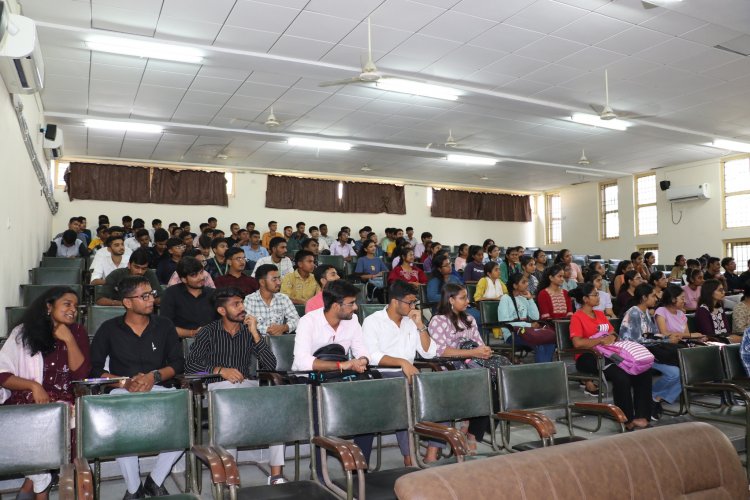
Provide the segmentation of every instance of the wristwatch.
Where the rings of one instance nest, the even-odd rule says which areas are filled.
[[[162,378],[161,374],[159,370],[154,370],[152,373],[154,380],[154,384],[157,384],[162,382]]]

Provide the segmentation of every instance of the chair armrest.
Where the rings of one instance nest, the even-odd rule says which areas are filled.
[[[750,393],[744,388],[735,384],[727,382],[708,382],[706,383],[695,383],[687,388],[691,390],[712,391],[714,392],[719,391],[730,391],[737,394],[747,402],[750,402]]]
[[[86,459],[82,458],[75,458],[74,462],[76,489],[76,498],[79,500],[94,500],[94,486],[93,475]]]
[[[414,424],[414,432],[419,435],[434,438],[445,441],[450,445],[457,457],[469,455],[469,447],[465,435],[455,428],[432,422],[422,422]]]
[[[338,458],[342,465],[345,471],[367,470],[368,466],[361,451],[353,443],[336,437],[324,436],[315,436],[312,441],[313,444],[328,451]],[[353,448],[357,450],[358,453],[353,452]]]
[[[572,347],[574,348],[570,348],[564,349],[560,352],[567,354],[583,354],[588,353],[592,354],[597,358],[602,360],[604,356],[596,350],[592,348],[578,348]]]
[[[433,371],[434,372],[438,372],[442,371],[441,365],[439,363],[425,360],[423,361],[414,361],[413,366],[420,370],[424,369]]]
[[[215,449],[206,445],[193,445],[191,449],[194,456],[209,468],[211,479],[214,484],[226,482],[226,476],[224,466],[221,458]]]
[[[556,432],[554,424],[549,418],[542,414],[528,411],[518,410],[499,412],[494,415],[496,419],[525,424],[534,427],[538,435],[542,439],[552,437]]]
[[[75,487],[75,470],[73,464],[65,464],[61,466],[59,476],[59,483],[58,496],[60,500],[75,500],[76,496]]]
[[[217,454],[221,461],[224,469],[225,479],[225,484],[230,487],[236,486],[240,487],[240,476],[236,461],[235,462],[234,456],[225,449],[219,446],[212,446],[213,450]]]
[[[601,403],[592,403],[576,402],[572,405],[572,409],[590,413],[594,413],[610,415],[612,417],[619,423],[627,423],[627,418],[622,410],[617,406],[613,404]]]
[[[259,381],[263,381],[267,382],[271,385],[284,385],[286,380],[285,381],[285,376],[282,372],[268,371],[260,371],[260,369],[257,373],[257,377]]]

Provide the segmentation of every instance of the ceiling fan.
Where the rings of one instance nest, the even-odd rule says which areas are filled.
[[[368,48],[367,59],[362,66],[362,72],[357,76],[347,79],[319,83],[320,87],[343,85],[354,83],[371,83],[376,82],[382,78],[382,76],[375,65],[372,56],[371,29],[371,22],[369,16],[367,21],[368,39]]]
[[[645,115],[616,111],[610,106],[609,99],[608,72],[605,68],[604,74],[605,78],[605,101],[604,106],[590,104],[590,107],[598,114],[600,119],[604,120],[623,119],[644,118],[651,115]]]
[[[260,121],[248,120],[241,118],[233,118],[229,121],[233,124],[239,122],[243,122],[248,125],[254,123],[262,123],[269,131],[273,131],[281,127],[284,122],[278,119],[274,112],[273,107],[270,107],[269,114],[264,121]]]
[[[590,162],[586,156],[585,154],[585,150],[582,150],[582,154],[580,158],[577,163],[582,166],[586,166],[590,164]]]
[[[452,135],[452,130],[449,129],[449,134],[445,141],[442,145],[446,148],[455,149],[453,148],[458,148],[460,144],[459,143]],[[425,149],[430,149],[434,144],[435,143],[430,143],[426,145]]]

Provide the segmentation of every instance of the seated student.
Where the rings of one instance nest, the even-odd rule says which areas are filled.
[[[282,278],[281,287],[281,293],[285,295],[291,299],[293,303],[303,305],[311,298],[321,290],[312,274],[315,268],[315,255],[309,251],[305,250],[299,250],[295,256],[296,270],[288,274]]]
[[[116,269],[126,267],[132,252],[124,247],[124,241],[122,236],[115,235],[108,238],[106,244],[106,248],[99,251],[96,255],[91,266],[91,285],[100,285],[105,283],[105,279],[110,273]]]
[[[416,287],[427,282],[426,277],[422,270],[415,266],[413,266],[414,260],[414,251],[408,248],[403,256],[403,261],[391,270],[388,276],[388,284],[398,280],[406,281]]]
[[[540,283],[547,266],[547,255],[545,251],[541,249],[538,249],[533,252],[532,256],[535,262],[535,268],[534,275]]]
[[[435,257],[442,249],[441,243],[435,241],[431,241],[429,245],[425,252],[426,256],[423,261],[423,269],[425,273],[431,273],[433,268],[433,261]]]
[[[226,256],[226,252],[230,248],[226,238],[213,238],[210,245],[213,255],[213,256],[207,259],[207,263],[205,269],[215,282],[215,279],[228,273],[229,269],[229,262]]]
[[[429,232],[423,232],[420,236],[421,242],[414,246],[415,258],[421,261],[422,259],[422,255],[425,253],[427,244],[432,241],[432,234]]]
[[[440,301],[442,294],[442,290],[445,285],[450,283],[458,285],[463,285],[459,277],[453,273],[449,255],[446,253],[439,253],[435,258],[433,262],[433,270],[426,289],[426,298],[428,302],[433,304],[433,315],[436,311],[437,305]],[[475,318],[477,324],[481,323],[480,316],[480,312],[476,308],[468,307],[465,312]]]
[[[209,390],[249,387],[258,387],[258,382],[253,376],[254,356],[258,361],[258,368],[265,370],[275,370],[277,360],[264,337],[257,331],[257,319],[246,314],[243,304],[244,292],[235,288],[219,288],[213,296],[214,306],[220,318],[202,327],[198,333],[185,361],[185,374],[212,373],[217,376],[207,380]],[[269,446],[271,474],[267,483],[273,485],[286,483],[283,476],[284,456],[284,445]],[[240,252],[244,264],[244,251],[235,247],[229,250]],[[236,455],[236,450],[229,451]]]
[[[149,248],[151,245],[151,240],[149,234],[147,230],[143,228],[136,230],[133,237],[125,239],[125,246],[133,252],[139,248]]]
[[[539,291],[537,295],[537,301],[540,314],[542,320],[566,319],[573,315],[572,303],[567,291],[562,288],[564,280],[564,270],[560,265],[556,264],[546,270],[542,280],[539,286]]]
[[[653,252],[645,252],[643,256],[644,260],[644,265],[650,276],[652,274],[657,270],[654,268],[656,257]]]
[[[277,221],[268,221],[268,228],[269,230],[262,235],[261,245],[266,248],[270,251],[271,247],[270,245],[272,238],[282,237],[283,239],[283,235],[277,231],[278,225]]]
[[[726,282],[727,290],[730,292],[738,291],[743,289],[743,284],[739,276],[735,272],[737,266],[733,257],[726,257],[721,260],[721,266],[724,270],[723,276]]]
[[[354,273],[360,280],[366,283],[374,289],[383,288],[384,282],[383,273],[389,270],[381,258],[376,257],[376,253],[378,248],[377,244],[371,240],[367,240],[363,245],[358,259],[356,265]]]
[[[539,285],[539,281],[535,274],[536,264],[532,256],[528,255],[522,255],[519,260],[521,265],[522,273],[526,278],[528,282],[528,291],[532,296],[536,296]]]
[[[91,369],[88,335],[84,327],[76,321],[78,298],[72,288],[57,286],[46,291],[27,308],[20,324],[14,328],[0,350],[0,405],[41,404],[52,402],[63,402],[73,405],[75,401],[73,382],[87,377]],[[46,500],[52,483],[50,473],[27,475],[17,498]],[[3,432],[10,433],[14,430],[6,428]],[[44,449],[35,451],[44,454]]]
[[[376,244],[375,257],[383,259],[385,258],[385,252],[381,247],[378,242],[378,238],[376,233],[372,232],[368,233],[368,240],[372,241]]]
[[[489,250],[490,246],[494,246],[495,244],[494,240],[490,238],[486,239],[485,239],[482,245],[483,257],[482,263],[485,263],[489,261]]]
[[[317,239],[307,238],[301,241],[301,250],[303,250],[312,253],[314,257],[314,262],[318,263],[317,262],[317,258],[319,254],[319,245]]]
[[[483,252],[482,248],[476,245],[472,245],[469,249],[469,261],[464,269],[463,277],[465,283],[472,283],[480,281],[484,275]]]
[[[340,278],[336,269],[333,265],[327,264],[322,264],[315,267],[313,274],[314,277],[319,286],[320,291],[306,302],[305,307],[305,314],[306,314],[317,309],[323,308],[323,290],[327,285],[329,283],[338,280]]]
[[[379,366],[378,370],[384,378],[405,377],[410,378],[420,371],[412,365],[417,354],[426,359],[435,358],[437,345],[429,337],[428,328],[423,324],[421,312],[416,307],[418,300],[413,288],[403,281],[395,281],[389,288],[389,303],[385,308],[370,315],[363,321],[362,330],[366,346],[371,356],[371,363]],[[405,467],[412,464],[407,430],[395,432]],[[364,458],[369,461],[369,455]]]
[[[659,330],[650,311],[656,307],[657,299],[653,286],[647,284],[642,284],[635,288],[634,296],[630,304],[630,308],[625,312],[619,332],[620,339],[641,343],[647,340],[651,342],[658,341],[675,344],[681,340],[679,335],[664,337],[655,337]],[[657,358],[652,368],[662,374],[652,387],[652,408],[651,419],[659,420],[663,412],[662,401],[672,404],[678,400],[682,391],[679,367],[668,364]]]
[[[639,252],[635,252],[631,253],[630,259],[633,264],[634,269],[641,277],[644,283],[647,281],[650,274],[644,260],[644,256]]]
[[[606,278],[606,273],[605,266],[599,260],[590,262],[586,269],[583,270],[584,282],[589,281],[593,281],[588,276],[592,274],[599,274],[602,279],[602,285],[601,289],[603,289],[609,293],[609,282]]]
[[[151,241],[155,241],[155,234],[158,229],[162,229],[162,222],[160,219],[156,218],[152,220],[152,228],[148,230]]]
[[[159,228],[154,231],[154,245],[148,249],[149,253],[149,268],[156,270],[159,264],[162,259],[168,259],[169,255],[166,244],[169,238],[167,231],[161,228]]]
[[[507,284],[509,292],[501,297],[498,307],[498,321],[507,322],[516,327],[538,328],[540,316],[539,311],[528,288],[528,278],[522,273],[515,273],[510,276]],[[502,328],[503,335],[506,342],[510,342],[511,335],[515,335],[516,342],[521,345],[534,348],[535,362],[551,362],[556,348],[556,343],[538,345],[534,346],[526,342],[524,336],[517,333],[513,333],[507,328]]]
[[[614,277],[610,285],[610,291],[613,297],[617,297],[623,284],[624,280],[624,276],[625,272],[629,271],[634,270],[633,263],[629,260],[623,260],[618,263],[614,276]]]
[[[500,278],[500,265],[496,262],[489,262],[483,267],[484,275],[478,282],[474,295],[474,301],[491,300],[499,300],[501,296],[508,293],[506,285]]]
[[[78,239],[84,244],[85,248],[87,245],[85,237],[80,234],[81,230],[81,221],[79,217],[70,217],[68,225],[67,230],[72,230],[75,234],[77,239]],[[52,240],[62,237],[63,232],[56,235]]]
[[[131,276],[121,281],[120,288],[126,313],[122,316],[105,321],[96,333],[91,346],[92,376],[106,378],[129,377],[118,384],[111,394],[169,390],[161,384],[184,372],[184,360],[182,346],[173,323],[165,317],[153,315],[155,292],[145,277]],[[138,456],[118,457],[117,462],[124,478],[127,490],[123,500],[155,496],[165,496],[169,494],[163,483],[183,451],[161,452],[144,484],[141,483]]]
[[[640,274],[636,270],[628,271],[623,275],[623,284],[620,288],[620,292],[617,297],[614,306],[614,311],[618,316],[622,317],[626,311],[630,302],[634,296],[635,290],[639,285],[643,284],[643,280]]]
[[[652,375],[647,371],[639,375],[630,375],[614,363],[606,363],[602,372],[611,385],[614,403],[622,410],[628,420],[625,425],[628,430],[648,427],[652,411]],[[575,349],[589,349],[599,345],[612,345],[618,338],[612,325],[603,313],[594,309],[598,302],[599,296],[592,283],[586,283],[572,291],[579,305],[578,311],[572,316],[570,326],[570,336]],[[596,357],[589,352],[576,356],[576,370],[582,373],[589,373],[596,376],[598,370]],[[602,332],[608,332],[608,335],[595,338],[591,337]],[[587,389],[592,385],[587,382]]]
[[[45,252],[45,256],[54,257],[64,257],[69,258],[84,257],[88,256],[89,253],[87,248],[83,241],[77,238],[75,231],[71,230],[65,230],[61,236],[54,239],[51,243],[49,249]]]
[[[287,241],[282,237],[276,237],[270,240],[270,255],[259,259],[256,263],[253,271],[252,276],[258,279],[256,275],[256,270],[263,265],[274,265],[277,269],[281,278],[294,271],[292,260],[286,257],[287,249]]]
[[[218,276],[214,282],[217,288],[233,288],[239,290],[244,294],[242,298],[260,289],[256,279],[243,273],[246,265],[245,254],[241,248],[237,247],[226,249],[225,258],[228,265],[228,270],[225,274]]]
[[[704,282],[704,277],[703,272],[699,269],[689,269],[687,275],[687,284],[682,287],[685,294],[685,309],[688,313],[696,310],[698,306],[698,301],[701,295],[701,288]]]
[[[173,237],[168,239],[166,243],[166,251],[169,257],[167,258],[162,258],[157,267],[156,272],[160,283],[166,285],[175,271],[185,251],[185,247],[183,244],[181,239]]]
[[[500,263],[504,261],[500,257],[500,247],[496,245],[492,244],[487,247],[486,254],[486,258],[483,257],[483,262],[486,263],[491,261]]]
[[[562,288],[567,291],[570,291],[578,286],[578,282],[574,279],[571,278],[572,273],[572,269],[570,265],[564,265],[564,272],[563,276],[564,278]]]
[[[346,262],[351,261],[352,257],[356,257],[356,253],[353,248],[351,244],[349,244],[349,235],[344,231],[339,231],[337,240],[334,244],[330,246],[331,255],[339,255],[343,257]]]
[[[109,237],[110,233],[109,227],[104,225],[100,225],[97,229],[96,233],[96,237],[92,239],[88,246],[89,251],[95,251],[101,248],[108,237]]]
[[[654,288],[654,292],[657,298],[657,302],[660,301],[664,290],[669,284],[667,277],[665,273],[661,271],[655,271],[650,274],[648,280],[648,284]]]
[[[750,326],[750,283],[746,282],[743,287],[743,292],[742,299],[734,308],[732,316],[732,332],[736,335],[741,336]]]
[[[133,252],[130,257],[127,267],[114,270],[107,277],[96,302],[97,305],[106,306],[122,306],[122,297],[119,291],[118,283],[128,276],[144,276],[149,282],[153,290],[160,290],[161,288],[155,273],[153,270],[148,268],[149,256],[148,249],[140,248]],[[158,297],[154,300],[158,304],[160,300]]]
[[[686,257],[682,254],[678,254],[675,258],[674,264],[670,272],[669,279],[671,281],[683,281],[683,274],[685,274],[686,266]]]
[[[655,320],[660,336],[670,338],[677,337],[681,340],[683,339],[694,338],[700,341],[705,341],[706,337],[700,334],[691,333],[688,328],[688,322],[687,317],[684,311],[684,291],[680,286],[674,285],[668,285],[666,289],[662,292],[662,297],[655,312]]]
[[[198,240],[198,246],[194,248],[197,250],[208,260],[211,256],[211,244],[213,237],[212,238],[213,231],[207,228],[204,234],[201,235]]]
[[[451,357],[488,359],[493,355],[490,347],[485,345],[479,332],[477,324],[473,317],[466,313],[469,303],[466,288],[460,285],[449,283],[443,287],[441,299],[437,309],[437,314],[431,318],[428,327],[430,335],[436,346],[436,355],[440,357]],[[471,448],[474,444],[481,442],[485,433],[489,431],[489,423],[486,417],[470,418],[467,435]],[[437,460],[439,448],[436,444],[428,446],[425,462],[433,462]],[[479,346],[473,349],[461,349],[460,344],[465,340],[472,340]]]
[[[723,280],[723,276],[721,272],[721,260],[717,257],[708,257],[706,265],[706,269],[704,275],[704,280],[712,279]]]
[[[563,267],[567,265],[571,266],[571,273],[570,278],[575,280],[579,283],[583,283],[583,275],[581,267],[573,261],[573,256],[569,249],[562,249],[557,255],[555,259],[554,263]]]
[[[330,255],[330,249],[328,244],[325,239],[321,237],[319,228],[316,226],[311,226],[309,229],[310,234],[310,238],[316,241],[318,245],[318,250],[319,254],[326,255]]]
[[[186,250],[183,257],[194,257],[204,268],[201,274],[204,286],[210,288],[217,288],[209,273],[205,269],[207,263],[206,258],[196,247],[191,250]],[[175,270],[167,284],[168,287],[180,284],[182,282],[177,272]]]
[[[79,236],[84,237],[84,244],[88,247],[92,239],[92,235],[91,231],[87,227],[87,219],[83,216],[79,216],[80,227]]]
[[[252,263],[248,268],[254,267],[255,264],[261,259],[270,255],[267,249],[261,245],[260,234],[257,230],[249,231],[249,243],[246,245],[241,245],[240,247],[245,252],[245,256],[249,264]]]
[[[507,247],[505,254],[505,259],[500,264],[501,278],[506,284],[508,279],[511,274],[523,272],[520,260],[520,256],[517,247]]]
[[[204,286],[203,265],[194,257],[186,256],[177,265],[177,272],[182,283],[167,288],[163,295],[158,314],[167,318],[174,324],[179,337],[194,337],[201,327],[216,319],[216,312],[211,302],[215,289]]]
[[[247,313],[257,319],[259,332],[263,335],[279,335],[294,332],[299,320],[299,316],[291,300],[285,295],[280,293],[281,280],[278,269],[273,264],[263,264],[255,268],[254,272],[259,284],[259,290],[245,297],[244,305]]]
[[[750,281],[750,260],[748,260],[747,265],[747,270],[742,273],[738,276],[740,281],[743,285],[749,281]]]
[[[454,262],[454,270],[462,274],[467,262],[468,253],[469,249],[469,245],[465,243],[459,244],[457,255]]]
[[[700,297],[695,315],[697,330],[702,334],[709,337],[714,340],[726,343],[737,343],[741,341],[741,337],[737,335],[732,334],[731,326],[723,307],[723,301],[725,293],[723,284],[717,280],[706,280],[701,287]]]
[[[392,259],[390,263],[392,268],[398,266],[401,260],[403,253],[407,250],[412,248],[408,241],[405,238],[401,237],[392,242],[393,247],[393,251],[387,254],[387,255],[391,257]],[[424,265],[423,268],[424,271]]]
[[[392,228],[392,236],[388,239],[390,240],[385,250],[387,255],[393,257],[393,252],[397,246],[401,246],[408,242],[404,237],[404,233],[403,229],[397,228]]]
[[[611,296],[604,286],[604,281],[601,275],[595,272],[591,273],[587,274],[585,283],[593,283],[599,294],[599,299],[598,304],[593,308],[596,310],[601,311],[609,318],[616,318],[613,308]]]

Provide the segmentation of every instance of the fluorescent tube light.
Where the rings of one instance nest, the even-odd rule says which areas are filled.
[[[446,156],[446,160],[451,162],[460,163],[471,165],[483,165],[487,166],[496,164],[497,160],[493,158],[475,156],[454,154],[450,154]]]
[[[139,57],[144,58],[150,58],[197,64],[203,63],[203,53],[200,51],[191,47],[161,43],[144,41],[118,37],[102,36],[98,36],[86,41],[87,47],[91,50]]]
[[[750,153],[750,143],[741,142],[722,139],[715,139],[710,145],[716,148],[724,149],[734,151],[742,152],[746,152]]]
[[[574,113],[570,119],[577,123],[598,127],[606,128],[620,131],[624,131],[633,124],[632,123],[618,119],[607,120],[603,120],[597,115],[593,115],[582,113]]]
[[[596,177],[605,177],[605,175],[591,172],[568,170],[564,171],[568,174],[587,176]]]
[[[99,129],[149,133],[163,133],[163,126],[134,122],[114,121],[92,119],[88,119],[84,121],[85,127]]]
[[[458,99],[460,91],[452,88],[423,83],[415,81],[387,77],[379,80],[375,83],[376,87],[382,90],[391,91],[421,96],[454,101]]]
[[[288,144],[292,146],[308,147],[308,148],[336,150],[347,151],[351,149],[351,144],[343,142],[310,139],[293,137],[288,139]]]

